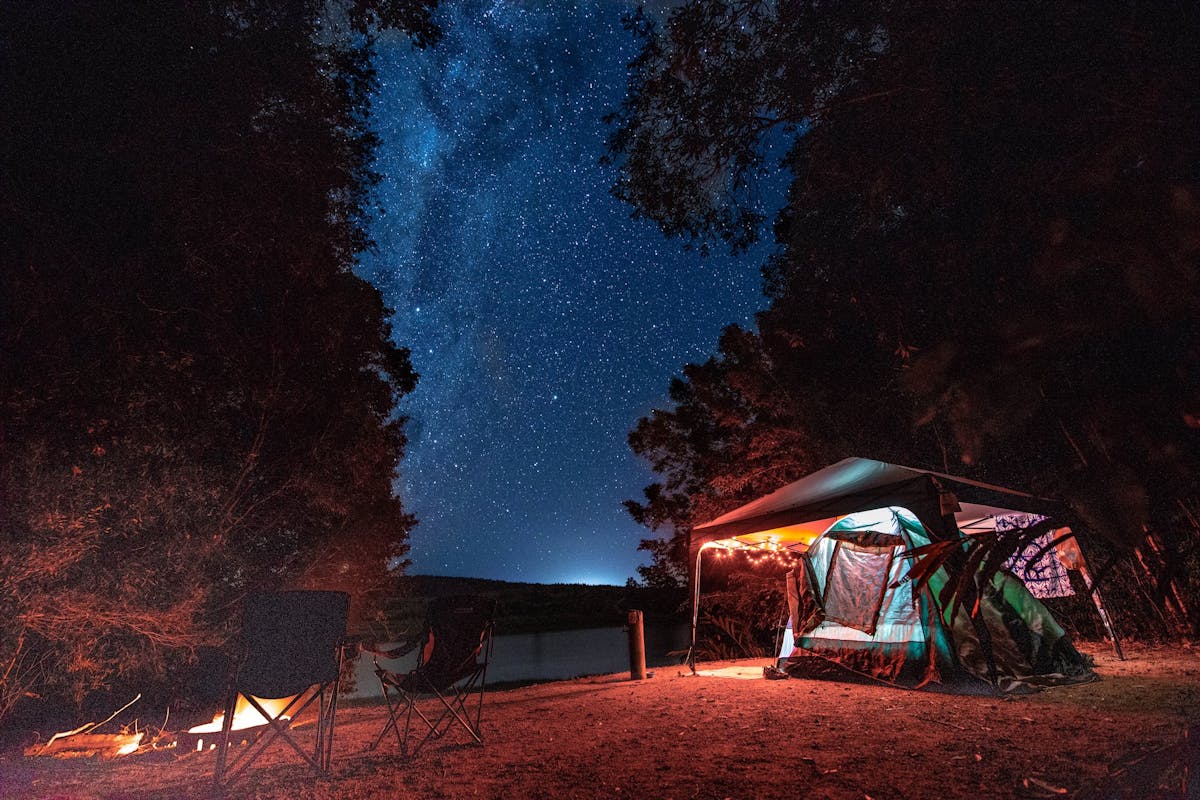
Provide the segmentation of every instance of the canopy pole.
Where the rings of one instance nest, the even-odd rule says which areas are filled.
[[[1080,559],[1078,566],[1082,580],[1091,597],[1103,625],[1112,641],[1116,657],[1121,661],[1125,660],[1121,645],[1111,621],[1110,617],[1103,603],[1098,586],[1094,585],[1088,566],[1088,560],[1079,541],[1078,536],[1074,536]]]
[[[1080,563],[1080,572],[1084,583],[1091,596],[1100,618],[1109,636],[1112,640],[1114,649],[1118,660],[1124,661],[1125,659],[1120,643],[1107,611],[1104,606],[1098,588],[1093,583],[1092,579],[1085,563]]]
[[[688,662],[692,675],[696,675],[696,651],[698,620],[698,613],[700,598],[700,588],[701,566],[703,552],[712,542],[704,544],[698,549],[697,553],[693,579],[692,615],[691,628],[691,640],[688,655]]]

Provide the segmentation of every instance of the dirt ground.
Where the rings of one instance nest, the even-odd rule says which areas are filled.
[[[658,669],[652,678],[635,683],[620,675],[542,684],[488,694],[484,710],[485,744],[466,744],[460,735],[436,740],[411,759],[400,759],[394,740],[372,753],[365,748],[386,720],[382,706],[342,708],[338,716],[332,777],[320,779],[285,750],[273,747],[226,795],[232,798],[343,800],[365,798],[654,798],[661,800],[744,798],[1009,798],[1032,797],[1111,798],[1200,797],[1200,728],[1185,742],[1185,731],[1200,726],[1200,649],[1133,648],[1122,663],[1101,645],[1083,646],[1095,659],[1100,682],[1012,697],[954,695],[821,680],[763,680],[760,661],[702,664],[700,676],[685,676],[681,668]],[[115,760],[28,758],[13,753],[0,758],[0,797],[80,800],[208,797],[214,754],[170,750],[140,753]],[[1181,791],[1191,761],[1190,794]]]

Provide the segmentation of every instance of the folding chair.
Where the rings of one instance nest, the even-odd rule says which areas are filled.
[[[331,759],[338,686],[350,596],[342,592],[320,591],[286,591],[251,595],[246,601],[239,659],[228,687],[222,731],[217,747],[214,787],[219,790],[231,783],[277,739],[293,748],[318,774],[327,775]],[[268,723],[258,737],[228,762],[234,713],[239,693]],[[310,753],[293,738],[292,724],[314,703],[316,710],[315,745]],[[277,714],[269,713],[258,700],[291,698]]]
[[[495,601],[476,597],[435,598],[430,604],[424,628],[419,639],[390,651],[373,651],[375,668],[388,709],[388,721],[369,748],[374,750],[390,731],[394,732],[402,754],[408,755],[414,715],[428,728],[410,753],[414,755],[430,738],[439,738],[457,724],[477,743],[483,743],[481,720],[487,669],[493,646]],[[392,672],[380,665],[378,660],[400,658],[420,646],[418,666],[406,673]],[[423,696],[438,698],[442,712],[433,720],[415,702]],[[403,734],[400,728],[400,714],[404,715]]]

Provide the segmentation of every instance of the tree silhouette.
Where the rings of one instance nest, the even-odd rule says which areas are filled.
[[[354,589],[359,600],[404,562],[411,519],[391,490],[405,438],[394,402],[416,384],[407,351],[392,342],[380,294],[353,273],[356,255],[369,245],[363,223],[371,211],[375,138],[369,123],[373,35],[380,25],[401,25],[419,46],[437,40],[428,2],[219,4],[157,4],[136,11],[111,3],[5,5],[0,30],[0,112],[10,124],[0,147],[0,229],[5,230],[0,306],[4,358],[0,393],[0,717],[30,689],[46,697],[75,697],[124,673],[136,680],[226,636],[246,590],[287,585]]]
[[[831,427],[798,427],[821,445],[842,441],[847,417],[862,419],[861,454],[891,453],[904,463],[948,469],[1061,497],[1118,553],[1161,551],[1163,596],[1197,549],[1195,472],[1200,463],[1200,349],[1198,273],[1200,104],[1196,8],[1064,4],[1020,9],[947,2],[935,13],[901,4],[719,2],[689,2],[658,23],[642,15],[629,20],[644,46],[630,68],[631,95],[614,115],[609,157],[621,170],[615,192],[672,235],[740,248],[762,232],[754,182],[779,152],[793,179],[774,227],[777,250],[764,270],[771,305],[757,320],[762,341],[781,336],[801,345],[772,359],[771,376],[799,369],[813,385],[840,385],[839,392],[793,393],[798,418],[813,419],[813,402],[841,404]],[[695,471],[711,490],[708,466]]]

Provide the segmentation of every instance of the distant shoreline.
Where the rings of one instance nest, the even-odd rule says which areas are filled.
[[[682,590],[671,591],[637,587],[579,584],[543,584],[448,576],[406,575],[399,580],[399,594],[384,605],[388,628],[393,632],[419,628],[424,618],[425,610],[430,598],[459,595],[479,595],[497,600],[497,630],[506,634],[609,627],[626,624],[629,610],[642,610],[647,619],[668,620],[687,616],[682,607],[686,596]]]

